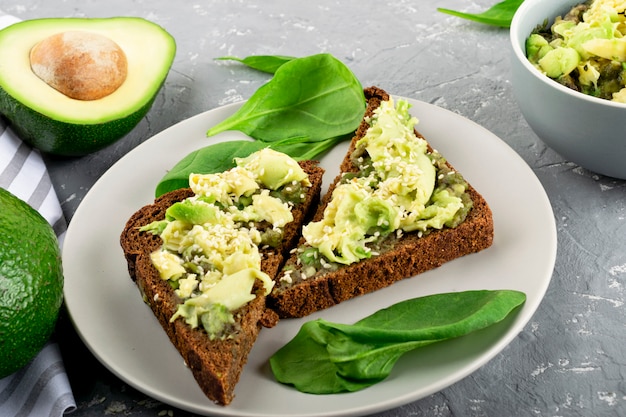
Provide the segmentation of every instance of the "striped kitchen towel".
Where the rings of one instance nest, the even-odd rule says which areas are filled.
[[[0,417],[32,416],[43,416],[58,417],[75,410],[76,406],[57,342],[50,341],[30,364],[13,374],[0,380]],[[40,153],[21,141],[2,118],[0,118],[0,186],[25,201],[38,211],[53,226],[61,246],[67,225],[61,207]],[[0,28],[17,21],[14,17],[3,15],[0,11]]]

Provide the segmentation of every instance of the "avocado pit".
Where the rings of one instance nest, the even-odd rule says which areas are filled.
[[[30,63],[32,71],[47,84],[70,98],[81,100],[96,100],[108,96],[119,88],[125,81],[127,74],[127,60],[124,52],[117,43],[105,36],[95,33],[84,31],[67,31],[50,36],[37,44],[30,50]]]

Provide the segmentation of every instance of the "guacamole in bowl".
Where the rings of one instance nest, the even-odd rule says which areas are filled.
[[[548,24],[548,19],[538,26],[526,40],[526,54],[531,63],[547,76],[567,87],[585,94],[626,104],[626,18],[625,14],[626,2],[618,0],[591,0],[574,6],[564,15],[556,17],[552,24]]]

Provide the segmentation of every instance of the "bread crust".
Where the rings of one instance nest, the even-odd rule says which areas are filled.
[[[191,189],[180,189],[163,195],[134,213],[127,222],[119,240],[127,262],[130,277],[135,281],[144,300],[149,306],[170,339],[183,358],[203,392],[213,401],[222,405],[228,405],[234,399],[234,390],[251,349],[261,328],[274,326],[278,320],[276,313],[266,308],[266,298],[259,285],[255,299],[234,313],[240,329],[234,337],[221,340],[210,340],[206,332],[199,328],[193,329],[182,320],[169,321],[181,302],[167,281],[161,279],[158,272],[151,262],[150,253],[161,248],[162,242],[160,237],[147,232],[141,232],[139,228],[152,222],[164,219],[166,209],[173,204],[193,195]],[[276,249],[261,249],[262,259],[261,268],[273,279],[282,266],[290,248],[297,242],[301,225],[309,214],[309,209],[314,208],[319,201],[323,170],[315,161],[305,161],[300,164],[309,175],[309,179],[312,184],[303,203],[299,204],[293,211],[294,221],[285,226],[282,245]]]
[[[458,227],[435,230],[423,237],[419,237],[417,232],[405,233],[393,248],[371,258],[342,267],[335,271],[301,281],[285,288],[277,285],[268,297],[268,306],[282,318],[304,317],[314,312],[331,307],[343,301],[381,289],[403,279],[408,278],[438,267],[456,258],[483,250],[492,245],[494,230],[492,213],[486,201],[470,184],[468,190],[473,203],[473,207],[464,221]],[[351,141],[348,151],[340,167],[340,173],[330,186],[314,216],[314,220],[322,220],[324,209],[330,200],[332,192],[339,182],[343,173],[357,171],[350,158],[356,143],[370,127],[366,120],[381,103],[390,97],[385,91],[375,87],[364,89],[368,103],[364,119]],[[298,262],[295,254],[286,262],[293,265]]]

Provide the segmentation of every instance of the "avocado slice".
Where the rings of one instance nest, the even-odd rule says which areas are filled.
[[[176,45],[172,36],[160,26],[144,19],[135,17],[114,17],[110,18],[48,18],[23,21],[0,30],[0,113],[8,119],[21,139],[44,152],[64,156],[80,156],[106,147],[131,131],[149,110],[169,71],[175,55]],[[31,50],[43,41],[59,34],[68,33],[88,33],[107,38],[119,46],[125,56],[126,75],[122,83],[111,92],[100,98],[87,100],[72,98],[49,84],[34,71],[31,65]]]

